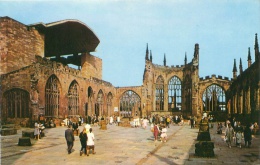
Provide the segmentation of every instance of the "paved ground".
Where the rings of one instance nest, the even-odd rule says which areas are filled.
[[[245,165],[250,164],[260,164],[260,136],[258,135],[253,137],[252,146],[251,148],[238,148],[233,145],[231,149],[227,147],[223,140],[224,134],[220,135],[215,133],[216,122],[214,128],[210,130],[212,140],[215,146],[214,151],[216,156],[212,158],[199,158],[194,156],[195,150],[195,146],[198,129],[191,129],[189,125],[179,126],[171,126],[168,130],[168,140],[165,144],[158,141],[154,141],[150,129],[120,127],[113,125],[108,125],[108,130],[100,130],[99,127],[92,127],[96,138],[95,147],[96,154],[87,156],[83,155],[79,156],[80,144],[78,136],[74,144],[74,150],[71,154],[67,154],[66,143],[64,136],[65,127],[60,127],[48,129],[45,129],[45,137],[39,140],[31,139],[33,146],[18,146],[18,140],[22,132],[25,128],[18,130],[18,135],[4,136],[1,137],[1,165],[8,165],[15,164],[20,165],[35,164],[39,165],[64,164],[68,165],[73,164],[91,164],[95,165],[100,164],[115,165],[119,164],[126,165],[169,165],[182,164],[186,165],[207,164],[241,164]],[[79,130],[83,130],[81,126]]]

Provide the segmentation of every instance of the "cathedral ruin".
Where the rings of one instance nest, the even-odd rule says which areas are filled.
[[[147,43],[146,48],[143,79],[142,86],[116,87],[102,79],[102,59],[92,55],[100,41],[94,32],[83,22],[76,20],[65,20],[49,23],[39,23],[28,25],[19,22],[9,17],[0,17],[0,37],[1,61],[0,65],[1,81],[1,122],[20,122],[24,120],[35,121],[41,115],[52,118],[58,126],[64,118],[70,116],[80,116],[85,117],[93,114],[99,116],[121,115],[122,117],[145,116],[156,114],[171,115],[196,116],[200,117],[203,112],[209,112],[215,115],[245,117],[255,121],[259,119],[260,105],[260,73],[259,50],[257,34],[255,36],[254,55],[256,60],[252,62],[250,47],[247,54],[248,65],[244,71],[240,58],[239,75],[238,75],[235,58],[233,66],[233,78],[212,75],[204,78],[199,77],[199,44],[195,44],[193,58],[189,63],[185,54],[183,65],[168,66],[164,55],[163,65],[154,64],[152,60],[152,54]],[[69,67],[69,63],[75,65],[77,69]]]

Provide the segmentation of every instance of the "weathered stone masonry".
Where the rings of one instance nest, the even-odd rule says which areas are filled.
[[[234,76],[231,81],[226,77],[218,76],[214,75],[203,78],[199,78],[199,44],[195,44],[194,53],[191,62],[187,62],[187,57],[185,53],[184,64],[175,66],[168,66],[166,62],[166,56],[164,55],[163,65],[154,64],[152,61],[152,52],[148,50],[148,44],[146,49],[143,82],[142,86],[122,87],[115,87],[110,83],[102,80],[102,59],[96,57],[91,54],[99,44],[99,40],[92,30],[85,24],[77,20],[67,20],[59,21],[47,24],[40,23],[29,25],[25,25],[8,17],[0,17],[0,49],[1,61],[0,65],[1,83],[1,88],[0,92],[1,100],[1,120],[5,122],[13,122],[20,123],[23,119],[34,120],[41,114],[54,119],[56,124],[59,125],[62,119],[67,116],[72,116],[79,115],[85,117],[92,114],[109,116],[115,114],[122,114],[131,111],[131,115],[145,116],[153,114],[171,115],[182,114],[185,118],[192,115],[199,117],[205,111],[225,114],[239,117],[248,116],[253,120],[257,120],[259,116],[260,99],[259,62],[259,50],[258,45],[257,34],[255,40],[255,61],[253,64],[249,51],[248,60],[248,68],[243,72],[241,63],[240,67],[240,76],[236,75],[236,68],[235,63],[233,71]],[[74,64],[78,69],[71,68],[67,64]],[[119,112],[113,110],[119,110]]]

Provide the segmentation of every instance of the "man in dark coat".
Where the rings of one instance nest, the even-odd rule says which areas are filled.
[[[71,125],[69,125],[67,130],[65,132],[65,138],[67,142],[68,150],[68,154],[70,154],[72,149],[73,145],[75,138],[74,140],[74,135],[72,129],[71,130]]]

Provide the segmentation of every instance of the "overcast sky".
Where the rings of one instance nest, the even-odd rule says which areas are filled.
[[[163,58],[165,53],[168,66],[174,65],[183,65],[186,51],[188,62],[192,60],[194,49],[194,45],[198,42],[200,49],[200,66],[199,76],[203,77],[214,74],[232,78],[232,72],[234,60],[236,58],[238,68],[240,58],[242,59],[243,69],[247,69],[247,63],[248,47],[251,47],[251,55],[254,63],[254,47],[255,33],[260,34],[260,0],[254,0],[169,0],[160,1],[150,0],[114,0],[60,1],[62,0],[42,1],[38,0],[32,1],[6,1],[0,0],[0,16],[8,16],[18,21],[27,25],[39,22],[48,23],[66,19],[76,19],[82,21],[91,28],[101,41],[97,48],[92,54],[99,57],[103,60],[103,80],[110,82],[115,86],[141,86],[145,64],[146,43],[152,51],[153,59],[153,63],[163,65]]]

